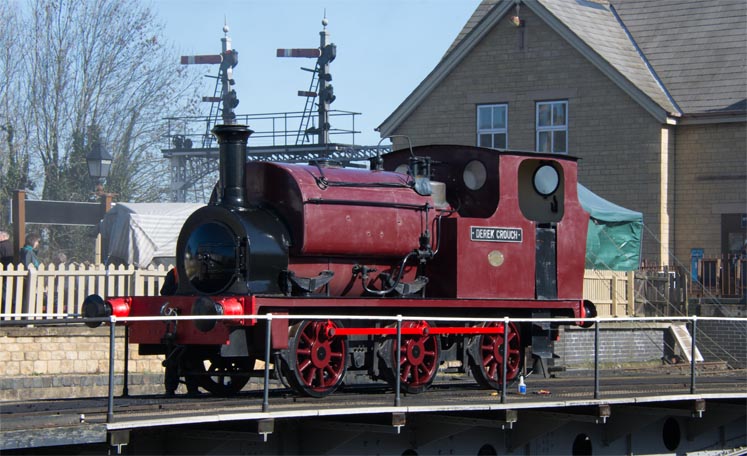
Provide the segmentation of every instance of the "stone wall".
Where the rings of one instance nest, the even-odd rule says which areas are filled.
[[[703,248],[706,259],[721,256],[721,214],[747,214],[747,125],[743,122],[739,123],[681,126],[677,128],[676,144],[678,156],[675,181],[677,198],[677,211],[675,224],[676,256],[688,264],[691,248]]]
[[[108,387],[110,327],[92,329],[81,325],[70,326],[10,327],[0,329],[0,400],[10,400],[52,397],[81,397],[106,395]],[[163,372],[162,356],[140,357],[137,352],[137,346],[131,345],[129,352],[128,371],[131,375],[128,383],[133,394],[156,385],[162,393]],[[117,327],[115,333],[115,372],[118,395],[122,390],[122,373],[124,369],[124,328]]]

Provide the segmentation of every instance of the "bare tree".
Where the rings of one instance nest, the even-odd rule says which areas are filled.
[[[0,192],[0,228],[7,228],[10,208],[8,203],[15,189],[34,188],[29,176],[30,161],[27,148],[23,147],[23,120],[18,110],[20,106],[22,83],[22,63],[23,55],[20,36],[20,21],[18,5],[12,2],[1,2],[0,7],[0,39],[0,124]]]
[[[68,160],[74,131],[85,132],[90,125],[98,125],[105,143],[115,158],[108,189],[124,200],[156,199],[166,182],[147,172],[157,160],[161,118],[176,112],[185,113],[185,92],[194,86],[186,71],[177,65],[176,56],[172,49],[161,44],[159,33],[160,28],[152,11],[139,3],[110,0],[37,0],[32,7],[28,41],[38,44],[30,49],[28,73],[30,83],[28,89],[29,99],[37,101],[31,108],[33,142],[44,168],[44,198],[61,198],[60,192],[69,190],[62,172],[72,165]]]
[[[169,116],[193,114],[198,74],[178,65],[177,53],[160,36],[161,27],[151,9],[140,2],[123,2],[119,0],[34,0],[23,8],[0,1],[0,53],[0,67],[8,78],[0,79],[0,123],[13,132],[2,141],[0,164],[9,164],[12,157],[29,157],[32,179],[34,168],[41,171],[42,198],[52,200],[79,200],[90,195],[92,186],[85,177],[88,132],[93,126],[114,159],[106,190],[116,194],[119,201],[164,201],[168,193],[168,164],[160,157],[159,142],[163,130],[162,119]],[[30,185],[19,178],[13,185]]]

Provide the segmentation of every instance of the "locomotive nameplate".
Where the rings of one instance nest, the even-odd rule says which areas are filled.
[[[471,241],[490,242],[511,242],[522,243],[522,228],[493,227],[471,226]]]

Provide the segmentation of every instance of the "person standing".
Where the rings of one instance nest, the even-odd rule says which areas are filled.
[[[4,231],[0,231],[0,264],[6,267],[13,263],[14,257],[13,253],[13,249],[9,234]]]
[[[38,248],[40,241],[40,236],[34,233],[32,233],[26,236],[25,242],[19,253],[19,257],[20,263],[24,265],[27,269],[31,265],[38,269],[40,263],[36,254],[36,249]]]

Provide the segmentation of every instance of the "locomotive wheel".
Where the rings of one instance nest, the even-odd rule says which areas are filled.
[[[504,341],[508,340],[508,355],[506,375],[507,381],[516,378],[520,370],[521,362],[521,342],[517,326],[513,323],[508,324],[508,336],[504,338],[504,334],[489,334],[473,336],[468,342],[470,358],[470,367],[473,375],[478,383],[484,388],[501,390],[502,382],[504,358]],[[503,322],[491,322],[480,325],[486,327],[503,327]]]
[[[239,393],[249,380],[249,373],[253,370],[255,362],[254,358],[246,357],[237,357],[227,358],[221,357],[219,353],[206,355],[191,354],[189,362],[191,372],[188,376],[187,383],[193,382],[198,386],[217,396],[229,396]]]
[[[389,338],[382,343],[380,353],[384,377],[392,386],[396,384],[395,370],[394,366],[398,366],[401,390],[407,393],[416,394],[423,392],[430,386],[436,377],[440,361],[440,341],[438,336],[425,334],[414,336],[402,336],[399,353],[395,353],[396,338]],[[426,321],[407,321],[402,323],[402,328],[426,328],[430,326]]]
[[[315,397],[324,397],[335,391],[343,381],[346,372],[347,342],[346,337],[330,337],[330,330],[341,326],[338,322],[315,320],[305,320],[290,327],[288,355],[283,357],[282,368],[283,375],[294,390],[300,394]]]

